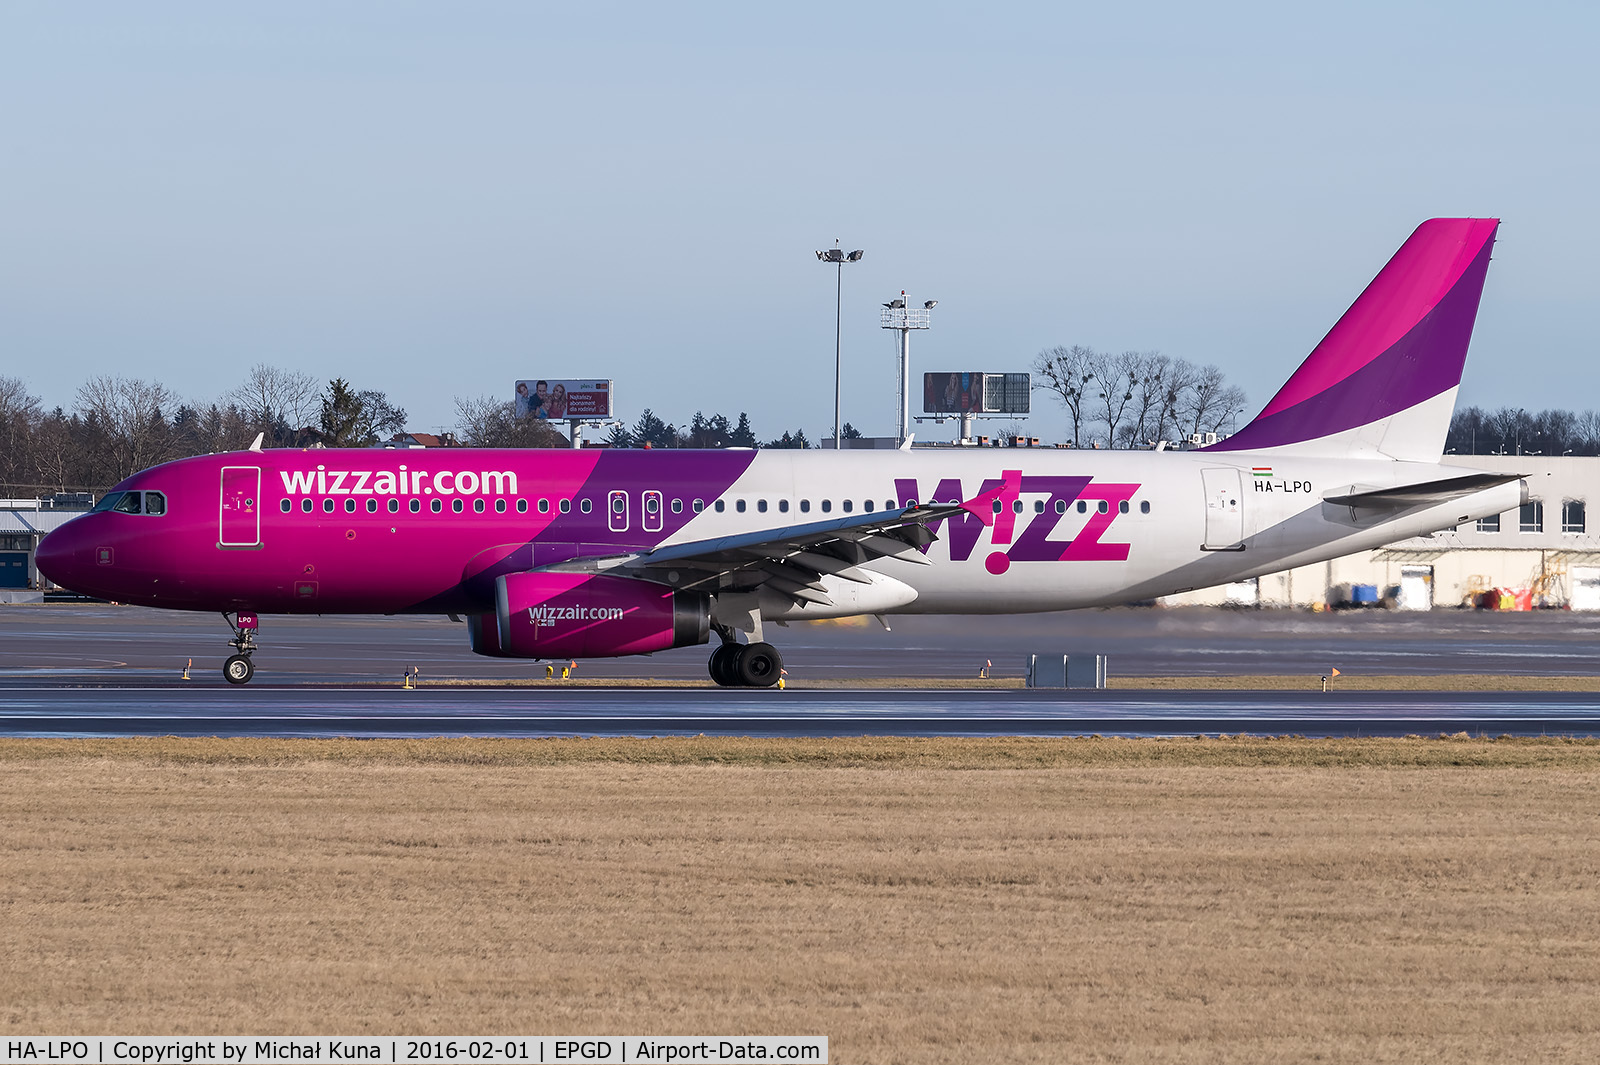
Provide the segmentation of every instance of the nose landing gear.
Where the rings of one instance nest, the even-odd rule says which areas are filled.
[[[251,657],[256,650],[255,634],[259,626],[259,617],[253,613],[241,611],[234,615],[223,614],[234,634],[234,639],[229,641],[229,645],[235,648],[237,652],[226,660],[223,669],[224,678],[231,684],[240,685],[248,683],[253,678],[254,668]]]

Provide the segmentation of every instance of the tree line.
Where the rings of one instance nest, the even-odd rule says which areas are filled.
[[[358,388],[340,377],[322,384],[312,376],[262,364],[252,368],[241,384],[213,402],[187,401],[161,382],[105,375],[86,381],[78,390],[72,405],[49,408],[17,378],[0,375],[0,498],[24,498],[70,492],[101,492],[137,471],[172,459],[247,448],[259,433],[265,447],[370,447],[405,431],[406,413],[381,391]],[[802,429],[770,440],[758,439],[745,412],[734,421],[723,415],[697,413],[686,427],[670,426],[648,408],[632,426],[617,425],[605,442],[614,447],[810,447]],[[567,437],[549,422],[514,416],[514,403],[489,397],[456,398],[456,442],[473,447],[569,447]],[[860,436],[847,425],[844,436]]]
[[[1067,412],[1073,447],[1149,448],[1164,440],[1180,442],[1198,433],[1232,432],[1238,415],[1244,411],[1247,397],[1240,387],[1228,384],[1222,371],[1214,365],[1198,366],[1156,351],[1101,352],[1085,345],[1056,346],[1039,352],[1033,363],[1033,388],[1053,394]]]
[[[340,377],[321,385],[309,375],[258,364],[241,384],[214,402],[187,401],[160,382],[113,376],[95,377],[79,387],[72,406],[49,409],[15,377],[0,376],[0,495],[22,498],[61,492],[101,491],[137,471],[176,458],[246,448],[260,433],[264,446],[285,447],[308,446],[367,447],[405,428],[406,412],[380,391],[358,389]]]
[[[1502,407],[1492,411],[1473,406],[1457,409],[1453,414],[1446,440],[1446,450],[1461,454],[1586,455],[1600,455],[1600,414],[1591,409],[1580,413],[1556,409],[1535,412],[1520,408]]]

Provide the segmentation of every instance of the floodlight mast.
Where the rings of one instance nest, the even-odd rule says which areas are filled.
[[[899,421],[897,445],[904,445],[910,434],[910,389],[909,336],[911,330],[931,328],[931,311],[937,304],[938,300],[927,300],[921,308],[909,308],[906,294],[903,289],[899,297],[883,304],[881,328],[899,331]]]
[[[834,415],[834,442],[836,452],[842,448],[841,397],[841,362],[840,355],[842,292],[842,265],[860,261],[864,255],[864,250],[855,250],[845,254],[836,239],[835,249],[820,250],[816,252],[817,258],[824,262],[836,264],[836,369]]]

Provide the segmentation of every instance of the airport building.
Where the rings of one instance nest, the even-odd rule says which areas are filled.
[[[51,499],[0,500],[0,603],[29,601],[41,598],[39,576],[33,561],[37,547],[44,535],[89,509],[94,499],[87,495],[70,495]]]

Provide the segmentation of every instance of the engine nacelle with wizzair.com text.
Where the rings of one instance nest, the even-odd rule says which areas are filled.
[[[710,599],[704,594],[679,591],[659,583],[630,578],[574,573],[533,572],[503,575],[495,580],[497,613],[470,616],[469,629],[474,653],[496,657],[551,659],[633,655],[708,643],[710,631]]]

